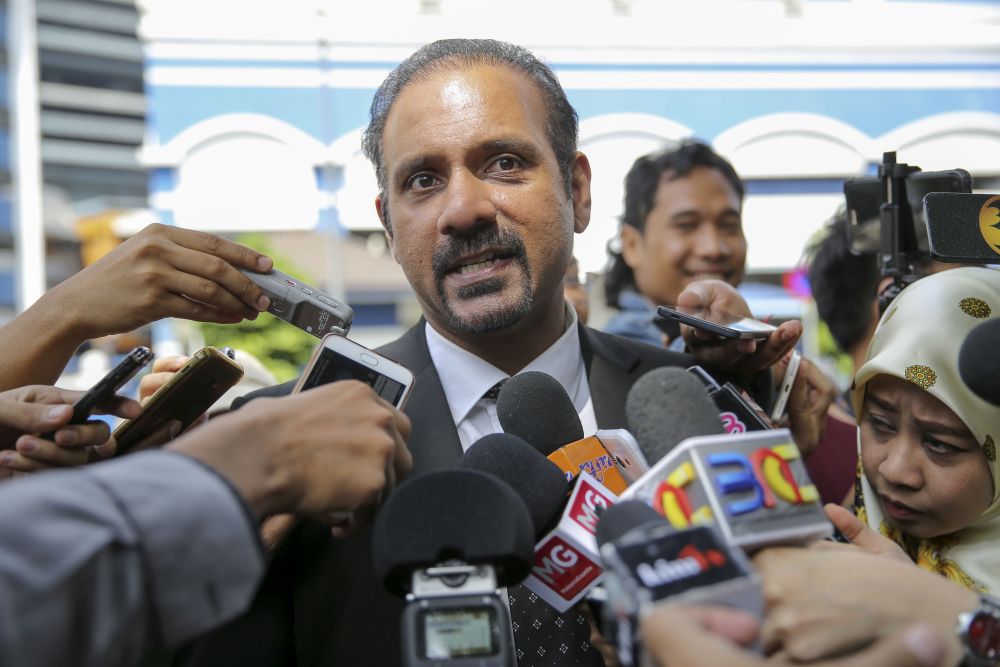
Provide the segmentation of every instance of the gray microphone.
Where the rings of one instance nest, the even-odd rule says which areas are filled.
[[[725,430],[716,405],[708,395],[702,382],[686,370],[676,367],[664,367],[651,370],[637,380],[629,392],[626,403],[626,415],[629,428],[650,465],[654,464],[686,438],[695,436],[724,434]]]

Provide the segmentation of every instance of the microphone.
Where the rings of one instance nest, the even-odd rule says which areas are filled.
[[[575,407],[563,387],[552,376],[536,371],[528,371],[511,377],[501,388],[497,401],[497,415],[504,432],[516,435],[537,449],[565,472],[568,480],[585,471],[615,494],[620,494],[628,485],[616,462],[596,435],[584,438],[582,426]],[[639,454],[622,455],[639,464]]]
[[[629,427],[646,459],[654,463],[660,460],[684,439],[696,435],[721,434],[725,432],[717,410],[698,378],[682,369],[674,367],[663,367],[649,371],[637,380],[630,390],[626,400],[626,416]]]
[[[976,326],[967,336],[960,349],[959,356],[959,373],[962,380],[975,395],[995,406],[1000,406],[1000,357],[995,353],[1000,342],[1000,318],[994,318]]]
[[[945,262],[984,264],[1000,262],[1000,195],[941,192],[932,192],[923,197],[930,253],[934,259]]]
[[[403,665],[467,664],[466,659],[484,667],[513,667],[515,661],[509,609],[496,588],[520,583],[532,566],[532,520],[520,497],[500,480],[476,470],[444,470],[418,476],[402,484],[388,500],[376,519],[373,535],[373,560],[376,573],[388,591],[407,598],[402,618]]]
[[[647,505],[636,501],[623,501],[602,514],[598,527],[601,560],[605,567],[605,588],[608,594],[603,621],[605,633],[616,645],[620,662],[625,667],[649,662],[642,660],[643,650],[637,633],[638,621],[660,603],[719,604],[743,609],[760,618],[763,612],[763,599],[758,577],[744,554],[728,545],[716,529],[704,525],[679,531],[675,530]]]
[[[565,506],[570,487],[569,483],[561,470],[518,436],[507,433],[497,433],[484,436],[471,445],[459,462],[459,468],[476,470],[490,474],[508,484],[524,502],[532,519],[535,537],[541,537],[556,522]]]
[[[471,446],[460,464],[463,468],[472,467],[504,478],[522,476],[513,487],[523,500],[536,505],[533,519],[541,534],[535,546],[531,570],[523,584],[558,611],[563,612],[570,608],[598,583],[602,574],[595,535],[599,512],[615,503],[618,498],[585,471],[579,471],[567,502],[567,481],[557,466],[518,437],[507,433],[485,436]]]
[[[712,376],[699,366],[688,367],[688,372],[699,378],[704,384],[709,396],[716,405],[717,411],[727,433],[739,433],[756,430],[762,430],[774,428],[772,420],[760,406],[747,392],[730,382],[720,385]]]

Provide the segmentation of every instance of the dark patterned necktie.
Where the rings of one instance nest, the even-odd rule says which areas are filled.
[[[573,608],[561,615],[537,595],[522,585],[508,587],[508,594],[517,662],[519,667],[604,667],[604,662],[600,652],[590,644],[591,629],[588,620]],[[506,379],[494,385],[484,393],[483,400],[495,402]]]

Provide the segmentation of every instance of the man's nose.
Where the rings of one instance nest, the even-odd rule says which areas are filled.
[[[699,226],[695,239],[695,250],[698,255],[702,257],[716,259],[723,259],[729,257],[733,252],[730,240],[720,233],[714,224],[708,223],[704,223]]]
[[[444,201],[437,223],[439,233],[447,235],[467,235],[479,227],[496,222],[497,211],[491,196],[491,191],[488,185],[469,171],[462,169],[452,174],[443,193]]]

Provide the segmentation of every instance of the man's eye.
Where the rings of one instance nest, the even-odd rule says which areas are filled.
[[[504,172],[513,171],[518,169],[522,166],[522,162],[516,157],[508,155],[504,155],[496,159],[493,164],[493,168],[497,171]]]
[[[432,188],[436,183],[436,179],[432,176],[428,174],[418,174],[411,178],[409,182],[410,188],[418,190]]]

